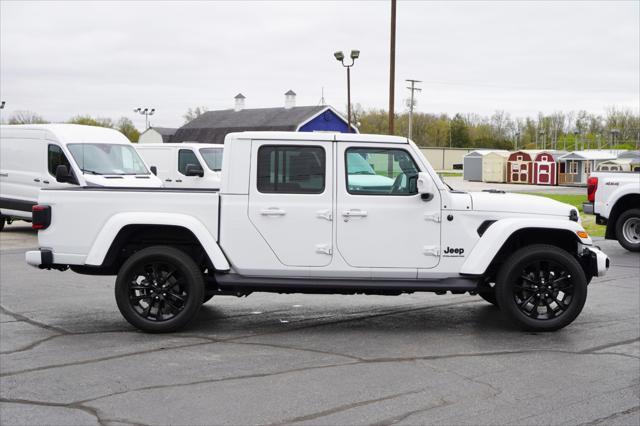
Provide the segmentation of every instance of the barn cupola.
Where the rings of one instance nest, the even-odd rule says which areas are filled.
[[[295,107],[295,103],[296,93],[291,90],[290,90],[285,93],[285,109],[289,109]]]
[[[245,107],[245,96],[240,93],[235,96],[235,105],[234,110],[236,111],[240,111],[244,109]]]

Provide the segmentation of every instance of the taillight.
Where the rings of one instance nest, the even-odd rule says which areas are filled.
[[[590,177],[588,178],[587,187],[587,193],[588,201],[593,203],[594,201],[595,203],[595,195],[597,190],[598,182],[598,178],[596,177]]]
[[[32,208],[32,228],[38,230],[43,230],[49,227],[51,220],[51,207],[46,205],[34,205]]]

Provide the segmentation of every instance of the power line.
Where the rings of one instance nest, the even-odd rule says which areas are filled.
[[[408,138],[411,139],[412,137],[412,118],[414,106],[415,105],[414,98],[414,94],[417,90],[419,93],[422,89],[415,87],[415,83],[419,83],[422,81],[411,79],[404,80],[408,82],[412,85],[409,87],[407,87],[411,92],[409,104],[409,111],[408,134]]]

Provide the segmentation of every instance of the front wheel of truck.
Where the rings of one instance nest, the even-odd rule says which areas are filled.
[[[202,274],[196,263],[185,253],[175,248],[167,246],[152,246],[136,252],[122,266],[117,276],[115,288],[116,302],[121,313],[130,324],[146,332],[159,333],[173,332],[183,327],[195,317],[203,303],[205,286]]]
[[[571,323],[581,312],[586,300],[587,292],[587,280],[580,264],[575,257],[566,251],[555,246],[536,244],[519,249],[506,260],[498,274],[496,286],[496,297],[501,310],[508,318],[522,328],[534,331],[552,331],[560,329]]]

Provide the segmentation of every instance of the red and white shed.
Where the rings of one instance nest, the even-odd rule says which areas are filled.
[[[534,156],[533,163],[533,183],[539,185],[557,185],[557,177],[558,165],[557,160],[560,155],[566,154],[566,152],[548,151],[541,151]]]
[[[511,153],[507,161],[507,182],[510,183],[533,184],[533,161],[536,155],[542,151],[530,150],[522,150]]]

